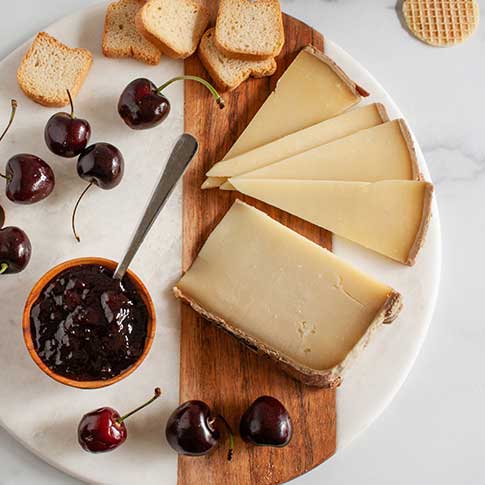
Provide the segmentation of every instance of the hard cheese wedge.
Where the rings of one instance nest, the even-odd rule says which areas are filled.
[[[216,164],[205,175],[212,177],[231,177],[241,175],[275,163],[316,147],[350,135],[364,129],[376,126],[388,121],[388,117],[384,107],[379,104],[373,104],[349,111],[343,114],[294,133],[275,141],[230,159],[222,161]]]
[[[230,180],[235,188],[242,193],[260,200],[319,226],[336,234],[402,263],[412,265],[424,240],[431,212],[431,205],[433,186],[428,182],[395,180],[370,183],[333,181],[257,179],[238,177]]]
[[[417,160],[409,132],[402,120],[396,120],[375,127],[360,131],[354,134],[325,145],[320,146],[257,170],[243,174],[243,178],[272,179],[297,179],[320,180],[362,181],[397,180],[416,180],[420,177]],[[221,187],[230,190],[234,187],[228,182]]]
[[[307,46],[298,55],[279,80],[276,89],[268,98],[231,149],[226,155],[225,159],[229,159],[253,149],[342,113],[359,102],[361,98],[361,89],[329,58],[312,46]],[[210,179],[202,187],[207,188],[218,186],[219,181]]]
[[[303,382],[323,387],[333,387],[339,384],[341,370],[365,345],[373,329],[383,322],[389,323],[396,317],[401,307],[400,295],[389,287],[365,275],[333,254],[275,221],[264,213],[237,200],[217,228],[212,233],[193,264],[174,289],[176,296],[188,302],[200,314],[219,325],[246,344],[276,361],[284,370]]]

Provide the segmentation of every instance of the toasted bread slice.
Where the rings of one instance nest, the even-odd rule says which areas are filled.
[[[283,23],[279,0],[221,0],[216,23],[215,42],[219,50],[228,57],[246,60],[263,60],[276,57],[281,51],[285,41]]]
[[[145,63],[152,65],[159,64],[161,57],[161,51],[138,32],[135,25],[135,17],[141,7],[145,4],[145,0],[120,0],[109,5],[106,13],[102,48],[105,56],[115,58],[132,57]]]
[[[200,40],[208,25],[210,16],[209,11],[203,6],[193,0],[150,0],[140,9],[136,17],[136,25],[139,32],[148,40],[156,46],[166,55],[173,58],[187,58],[195,52]]]
[[[69,104],[69,98],[66,90],[69,89],[73,98],[77,95],[85,80],[92,64],[92,55],[87,49],[70,48],[45,32],[41,32],[37,35],[22,61],[17,72],[17,81],[23,92],[34,101],[44,106],[61,107]]]
[[[214,42],[214,29],[209,29],[202,38],[198,52],[200,60],[218,87],[223,91],[230,91],[236,89],[239,85],[250,77],[260,78],[273,75],[277,67],[276,61],[272,58],[268,60],[258,61],[247,61],[228,58],[219,52]]]

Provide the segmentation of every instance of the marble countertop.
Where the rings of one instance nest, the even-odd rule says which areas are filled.
[[[375,423],[346,449],[317,469],[292,483],[303,485],[326,483],[334,485],[359,484],[423,485],[432,483],[477,485],[485,482],[483,411],[485,407],[485,386],[482,373],[485,366],[485,317],[480,309],[485,285],[480,277],[485,265],[485,214],[485,98],[485,22],[480,26],[476,35],[462,46],[445,49],[431,48],[414,39],[403,29],[396,11],[400,3],[392,0],[282,0],[283,9],[312,25],[345,49],[365,66],[383,85],[395,100],[411,124],[425,154],[437,191],[443,234],[443,263],[442,282],[438,304],[429,334],[414,368],[395,400]],[[92,0],[22,0],[22,4],[4,7],[0,22],[0,58],[56,19],[96,1]],[[75,484],[79,483],[45,464],[20,446],[0,428],[0,484]],[[485,10],[485,1],[479,1],[480,6]]]

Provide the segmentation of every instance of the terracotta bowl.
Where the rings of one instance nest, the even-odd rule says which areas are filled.
[[[85,381],[78,381],[59,375],[49,368],[41,359],[35,350],[32,338],[30,316],[32,307],[38,299],[42,291],[53,278],[63,271],[76,266],[88,264],[94,264],[101,265],[111,270],[115,270],[117,263],[107,259],[91,257],[93,258],[83,258],[71,260],[58,265],[46,273],[35,285],[31,291],[26,303],[23,315],[23,335],[26,346],[30,355],[39,368],[46,374],[53,379],[63,384],[73,387],[84,389],[95,389],[109,386],[122,380],[135,371],[144,361],[150,350],[154,339],[156,327],[156,316],[153,302],[148,291],[140,279],[132,272],[128,270],[127,275],[139,293],[148,310],[148,321],[147,336],[143,353],[134,365],[122,373],[117,376],[107,380]]]

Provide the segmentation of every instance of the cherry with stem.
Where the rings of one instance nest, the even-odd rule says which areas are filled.
[[[215,88],[207,81],[201,77],[188,75],[186,76],[178,76],[171,79],[158,87],[150,80],[143,78],[137,79],[128,84],[121,94],[118,105],[118,111],[121,117],[130,128],[137,130],[149,129],[157,126],[165,120],[169,114],[171,109],[170,103],[167,97],[162,94],[163,90],[176,81],[186,80],[198,82],[208,89],[221,109],[225,107],[224,101]]]
[[[81,154],[77,163],[77,171],[79,176],[84,180],[88,182],[88,186],[84,189],[81,195],[77,201],[71,217],[71,224],[74,236],[79,243],[80,238],[76,229],[76,216],[79,205],[85,195],[94,184],[104,190],[109,190],[114,188],[121,182],[124,171],[124,160],[120,151],[114,146],[108,143],[96,143],[87,147]]]
[[[71,113],[59,112],[53,115],[48,121],[45,127],[44,134],[45,141],[49,149],[56,155],[66,158],[72,158],[79,155],[86,147],[89,141],[91,134],[91,127],[87,120],[76,117],[74,107],[73,100],[69,89],[66,89],[70,103]]]
[[[167,422],[165,432],[166,438],[171,447],[179,454],[189,456],[202,456],[210,454],[218,444],[221,438],[220,428],[217,424],[222,423],[228,432],[230,444],[227,459],[231,461],[234,450],[234,435],[230,426],[226,420],[222,415],[213,415],[210,408],[204,401],[192,400],[182,404],[172,413]]]
[[[34,155],[24,153],[13,156],[9,159],[6,166],[5,173],[0,173],[0,177],[6,180],[6,192],[7,198],[13,202],[20,204],[32,204],[40,201],[46,198],[53,191],[55,184],[55,176],[50,166],[40,158]],[[5,129],[0,137],[1,142],[13,123],[18,106],[16,100],[11,100],[11,113],[9,121]]]
[[[122,416],[115,410],[109,407],[100,408],[83,416],[78,427],[78,440],[81,447],[86,451],[93,453],[102,453],[111,451],[117,448],[127,440],[127,429],[125,423],[126,419],[148,406],[160,397],[162,393],[160,388],[156,388],[152,398],[137,408]]]

